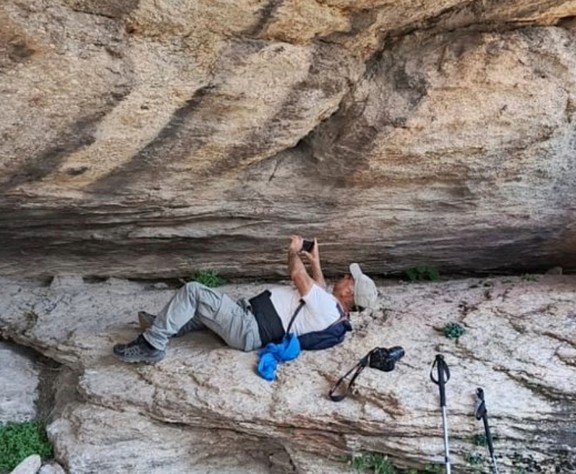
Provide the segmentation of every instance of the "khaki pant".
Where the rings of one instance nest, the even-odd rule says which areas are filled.
[[[208,328],[219,336],[231,347],[245,351],[251,351],[262,347],[257,323],[255,317],[249,309],[226,295],[198,283],[192,282],[181,287],[159,314],[151,327],[144,332],[143,336],[151,345],[160,350],[165,350],[170,337],[177,334],[182,328],[182,332],[198,330]]]

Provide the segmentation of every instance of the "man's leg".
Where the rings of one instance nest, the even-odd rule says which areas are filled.
[[[257,322],[252,313],[227,296],[217,292],[198,283],[193,282],[185,285],[178,291],[154,321],[153,325],[135,340],[127,344],[119,344],[114,347],[114,354],[126,362],[143,362],[156,363],[164,358],[167,344],[170,337],[176,334],[183,328],[187,331],[208,328],[220,336],[229,346],[246,351],[258,349],[261,345]]]
[[[152,326],[157,316],[156,314],[149,313],[145,311],[139,311],[137,314],[139,323],[139,327],[142,332],[144,332]],[[181,328],[173,337],[180,337],[192,331],[197,330],[192,323],[196,322],[192,320]],[[202,329],[201,327],[197,329]]]
[[[261,346],[257,322],[252,313],[239,305],[228,296],[195,282],[191,282],[183,286],[159,314],[150,328],[144,332],[143,336],[150,345],[159,350],[165,350],[170,337],[176,334],[183,328],[187,331],[208,328],[220,336],[231,347],[246,351],[254,350]]]
[[[165,357],[168,338],[178,332],[181,328],[192,330],[194,326],[204,327],[200,321],[194,317],[199,303],[193,299],[197,296],[198,291],[191,291],[189,286],[194,284],[188,284],[179,289],[162,311],[159,316],[155,318],[151,327],[133,341],[127,344],[118,344],[114,346],[113,353],[123,361],[135,363],[139,362],[154,363],[160,361]],[[216,299],[217,295],[213,294],[212,300]],[[202,286],[197,284],[193,285]]]

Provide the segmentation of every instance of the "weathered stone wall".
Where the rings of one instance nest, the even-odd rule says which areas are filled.
[[[148,277],[174,276],[209,267],[229,276],[270,276],[283,272],[285,237],[296,232],[324,240],[323,257],[327,273],[342,271],[347,260],[361,260],[372,274],[399,271],[419,264],[434,265],[446,271],[524,270],[556,265],[576,269],[575,186],[576,37],[574,1],[380,1],[376,0],[191,2],[153,1],[7,0],[0,7],[0,92],[3,104],[0,125],[0,274],[51,275],[60,272]]]

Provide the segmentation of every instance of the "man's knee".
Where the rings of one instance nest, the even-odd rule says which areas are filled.
[[[212,289],[198,282],[193,281],[185,284],[183,288],[186,296],[189,300],[214,306],[215,305],[214,301],[219,300],[220,298],[218,293],[213,291]]]
[[[185,283],[184,287],[187,293],[190,294],[197,295],[201,289],[206,288],[201,284],[195,281]]]

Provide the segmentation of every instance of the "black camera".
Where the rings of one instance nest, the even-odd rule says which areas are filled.
[[[377,369],[386,372],[394,370],[396,361],[397,362],[406,354],[403,348],[399,346],[395,346],[391,348],[374,348],[369,355],[369,367]]]
[[[314,246],[314,240],[303,240],[302,248],[301,251],[304,251],[309,253],[313,250]]]
[[[404,349],[400,346],[395,346],[390,348],[376,347],[369,352],[350,370],[335,383],[330,390],[329,396],[332,401],[338,402],[343,400],[351,391],[356,379],[366,366],[386,372],[394,370],[396,362],[400,360],[405,354]],[[345,382],[346,378],[353,373],[351,379],[343,391],[341,388]],[[344,392],[339,394],[335,392]]]

